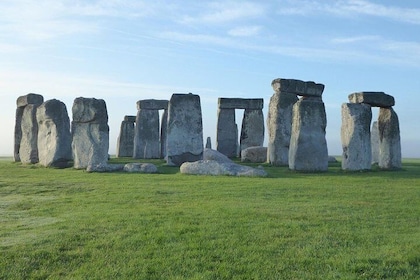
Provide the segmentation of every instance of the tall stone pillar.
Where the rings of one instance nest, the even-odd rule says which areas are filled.
[[[341,138],[343,151],[342,162],[342,169],[352,171],[368,170],[371,169],[371,157],[372,153],[371,148],[371,138],[370,127],[372,116],[371,106],[367,104],[344,103],[342,106],[342,115]]]
[[[379,122],[375,121],[372,123],[371,132],[371,141],[372,159],[372,164],[378,164],[379,162],[379,132],[378,123]]]
[[[20,145],[19,154],[21,162],[25,164],[33,164],[39,162],[38,149],[38,125],[36,119],[36,111],[39,104],[29,104],[24,107],[21,123],[21,131],[22,135]]]
[[[14,162],[21,162],[20,153],[20,149],[22,137],[22,119],[25,107],[30,104],[34,104],[36,107],[42,104],[44,100],[43,96],[38,94],[31,93],[20,97],[16,100],[17,106],[15,118],[14,141]],[[36,156],[30,161],[27,155],[24,162],[29,162],[33,161],[37,162]],[[24,137],[34,138],[33,137],[37,138],[35,134],[31,136],[28,135]],[[30,154],[34,154],[34,151],[29,151],[29,155]],[[29,142],[33,141],[26,138]],[[37,120],[32,120],[35,122]],[[29,132],[24,132],[27,133]]]
[[[117,142],[116,157],[133,157],[134,148],[134,144],[135,124],[136,116],[125,116],[123,121],[122,121],[120,129],[120,133],[118,137]]]
[[[298,101],[297,95],[293,92],[287,92],[288,88],[289,80],[285,79],[276,79],[272,81],[272,86],[275,92],[270,99],[267,120],[268,136],[267,159],[268,163],[277,166],[288,165],[288,161],[292,122],[293,105]]]
[[[218,111],[217,132],[216,147],[217,151],[229,157],[237,157],[237,152],[238,138],[237,125],[235,119],[235,109],[220,109],[219,107]]]
[[[108,160],[109,140],[109,131],[107,110],[105,101],[101,99],[79,97],[74,100],[72,109],[73,117],[71,133],[72,133],[72,144],[74,163],[74,168],[79,169],[94,168],[107,165]]]
[[[261,109],[245,109],[243,117],[241,132],[240,143],[240,151],[241,151],[249,147],[259,146],[263,146],[264,138],[264,118],[263,113]]]
[[[160,144],[160,158],[164,159],[166,157],[167,153],[167,135],[168,117],[168,110],[166,107],[163,112],[161,122]]]
[[[292,132],[290,141],[289,156],[289,168],[292,170],[307,172],[327,171],[328,167],[328,150],[325,136],[327,121],[326,117],[325,106],[322,100],[322,95],[324,88],[324,84],[317,84],[313,82],[305,82],[298,80],[288,80],[287,90],[303,97],[293,105],[293,109]]]
[[[389,108],[380,108],[378,120],[379,140],[379,167],[385,169],[400,169],[402,166],[401,145],[400,140],[400,133],[398,116],[390,106]]]
[[[201,105],[199,95],[189,94],[173,94],[169,102],[168,113],[167,155],[167,165],[178,166],[185,162],[191,162],[201,160],[203,157],[203,130]]]

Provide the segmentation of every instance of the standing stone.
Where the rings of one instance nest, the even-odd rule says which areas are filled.
[[[308,172],[327,171],[328,167],[328,152],[325,134],[326,126],[327,122],[324,103],[320,99],[302,98],[293,105],[293,113],[292,130],[289,153],[289,168],[292,170]]]
[[[24,107],[22,116],[21,125],[21,132],[22,134],[19,151],[19,156],[22,163],[27,164],[32,163],[30,164],[39,163],[38,150],[38,127],[36,119],[36,111],[39,104],[29,104]]]
[[[167,153],[167,164],[169,165],[180,166],[182,163],[201,160],[203,156],[203,136],[202,115],[200,97],[191,93],[189,94],[173,94],[169,102],[168,115]]]
[[[136,117],[134,116],[125,116],[123,121],[122,121],[120,129],[120,133],[118,137],[117,142],[116,157],[133,157],[134,145],[135,125],[135,121]]]
[[[298,100],[297,94],[285,92],[279,92],[275,92],[270,99],[267,121],[268,133],[269,137],[267,151],[267,160],[270,164],[278,166],[283,165],[288,165],[288,161],[290,141],[292,125],[292,118],[293,106]]]
[[[164,159],[166,157],[167,153],[167,136],[168,118],[168,109],[165,109],[162,115],[161,125],[160,142],[160,158]]]
[[[228,157],[237,157],[238,133],[237,125],[235,119],[235,109],[220,109],[219,107],[218,112],[217,131],[216,150]]]
[[[70,127],[70,121],[66,107],[64,103],[56,99],[52,99],[45,102],[38,107],[36,116],[38,125],[38,147],[39,163],[44,166],[49,167],[55,167],[64,168],[68,166],[68,162],[72,160],[71,138]]]
[[[21,162],[19,153],[22,136],[22,119],[24,108],[29,104],[34,104],[39,106],[39,105],[43,103],[43,96],[38,94],[31,93],[26,95],[18,97],[17,102],[16,100],[17,106],[15,118],[14,145],[14,161],[17,162]]]
[[[378,120],[379,140],[379,167],[385,169],[400,169],[402,166],[400,135],[399,123],[398,116],[392,108],[380,108]]]
[[[371,106],[366,104],[343,103],[342,108],[342,115],[341,138],[343,151],[342,162],[342,169],[352,171],[368,170],[371,169],[371,140],[370,127],[372,116]]]
[[[378,123],[379,122],[375,121],[372,123],[371,134],[371,141],[372,159],[372,164],[377,164],[379,161],[379,134]]]
[[[210,149],[212,149],[211,138],[212,137],[207,137],[206,142],[205,148]]]
[[[133,158],[138,159],[145,159],[160,158],[159,125],[159,114],[158,110],[139,109],[137,114],[136,123],[135,135],[134,142],[134,151]]]
[[[264,141],[264,118],[263,113],[261,109],[245,109],[242,124],[241,134],[240,141],[240,151],[241,151],[249,147],[262,146]]]
[[[79,97],[75,99],[72,109],[73,114],[72,129],[72,144],[74,163],[74,168],[78,169],[95,168],[98,166],[106,166],[108,160],[109,136],[108,115],[105,101],[101,99]]]

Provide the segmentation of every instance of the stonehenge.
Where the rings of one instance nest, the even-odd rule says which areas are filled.
[[[381,169],[397,169],[401,168],[401,151],[400,134],[398,117],[392,107],[396,104],[393,97],[383,92],[358,92],[348,95],[349,103],[344,103],[342,107],[342,131],[341,135],[343,152],[342,170],[353,170],[351,171],[371,169],[372,162],[377,163]],[[379,112],[378,121],[372,124],[372,131],[370,130],[372,114],[371,107],[379,107]]]
[[[117,140],[116,157],[133,157],[134,145],[135,130],[135,126],[136,116],[125,116],[123,121],[121,123],[119,136],[118,136]]]
[[[229,157],[234,157],[238,156],[238,147],[239,149],[239,154],[240,156],[240,151],[248,147],[257,146],[262,146],[264,141],[264,118],[262,110],[263,108],[263,99],[224,98],[218,98],[218,110],[217,129],[216,150]],[[238,130],[235,118],[235,109],[244,109],[239,147],[238,146]]]

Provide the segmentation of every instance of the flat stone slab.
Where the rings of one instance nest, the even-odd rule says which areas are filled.
[[[263,109],[263,99],[260,98],[254,99],[234,98],[219,98],[218,101],[218,108],[221,109],[255,109],[253,110]]]
[[[240,165],[232,162],[220,162],[213,160],[201,160],[194,162],[187,162],[183,163],[180,167],[180,171],[182,174],[201,175],[211,175],[216,176],[225,175],[229,176],[262,177],[266,177],[267,173],[264,169],[260,168],[254,168],[247,166]]]
[[[168,100],[147,99],[146,99],[145,100],[141,100],[137,102],[137,108],[138,110],[142,109],[155,110],[159,110],[168,109]]]
[[[157,173],[158,171],[157,167],[153,164],[149,163],[128,163],[124,165],[124,170],[125,172],[134,173]]]
[[[30,104],[41,105],[44,101],[44,99],[42,95],[37,94],[33,93],[29,93],[29,94],[22,96],[18,97],[17,102],[17,107],[25,107],[25,106]]]
[[[387,108],[391,107],[395,105],[395,100],[393,96],[386,94],[383,92],[356,92],[358,93],[353,93],[348,96],[349,102],[352,103],[363,103],[368,104],[373,107],[380,107]]]
[[[307,82],[299,80],[293,79],[285,79],[279,78],[273,80],[271,84],[275,92],[286,92],[295,94],[300,96],[311,97],[321,97],[325,87],[323,84],[312,82],[314,81],[307,81]]]
[[[136,122],[136,116],[130,116],[128,115],[124,117],[124,121],[129,122],[134,122],[132,123]]]

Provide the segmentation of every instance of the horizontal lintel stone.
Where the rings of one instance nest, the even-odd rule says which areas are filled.
[[[218,101],[218,108],[223,109],[255,109],[253,110],[263,109],[263,99],[261,98],[252,99],[238,98],[219,98]]]
[[[33,93],[29,93],[29,94],[22,96],[18,97],[17,102],[17,107],[24,107],[28,105],[28,104],[32,104],[41,105],[44,101],[44,99],[42,95],[37,94]]]
[[[322,96],[325,86],[322,84],[311,81],[307,81],[307,82],[299,80],[293,79],[285,79],[279,78],[273,80],[271,84],[275,92],[286,92],[295,94],[300,96],[313,97],[318,97]]]
[[[141,100],[137,102],[137,108],[138,110],[142,109],[157,110],[168,109],[168,100],[147,99],[146,99],[145,100]]]
[[[395,105],[395,100],[393,96],[386,94],[383,92],[356,92],[358,93],[353,93],[348,96],[349,102],[352,103],[363,103],[371,105],[373,107],[380,107],[387,108],[391,107]]]
[[[135,122],[136,120],[136,116],[133,116],[127,115],[124,117],[124,121],[129,122]]]

